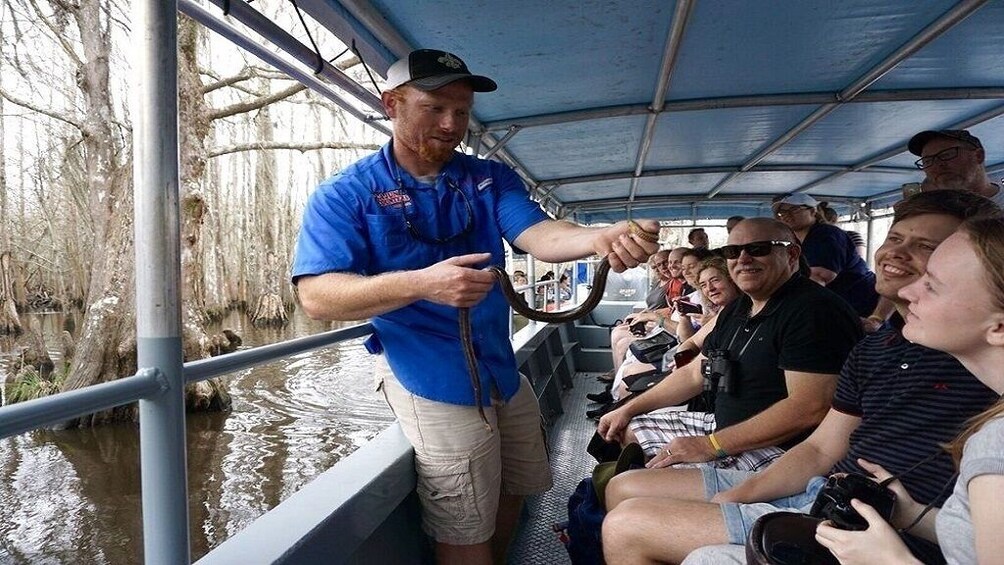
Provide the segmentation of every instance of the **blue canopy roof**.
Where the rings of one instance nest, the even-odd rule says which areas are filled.
[[[477,95],[471,144],[482,153],[488,150],[518,170],[535,196],[553,213],[587,223],[612,221],[626,217],[699,218],[764,214],[773,195],[802,190],[848,211],[866,204],[885,205],[899,198],[901,184],[923,180],[905,146],[911,135],[924,129],[967,128],[984,142],[988,170],[996,182],[1004,169],[1004,2],[925,0],[781,0],[771,2],[631,0],[516,0],[508,2],[457,0],[300,0],[299,5],[349,45],[354,40],[370,67],[383,74],[392,61],[412,48],[439,48],[459,54],[475,73],[488,75],[499,83],[498,92]]]

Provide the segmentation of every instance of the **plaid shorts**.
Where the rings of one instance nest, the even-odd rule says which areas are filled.
[[[677,437],[708,435],[715,431],[716,427],[714,413],[684,411],[674,408],[667,408],[636,416],[631,420],[629,427],[648,457],[652,457],[672,440]],[[717,468],[756,471],[766,467],[782,455],[785,450],[773,446],[746,451],[702,464],[678,464],[674,467],[693,467],[711,465]]]

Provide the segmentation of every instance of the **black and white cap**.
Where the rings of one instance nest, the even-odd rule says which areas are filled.
[[[497,90],[497,84],[486,76],[472,75],[466,64],[457,56],[441,50],[422,49],[413,51],[407,56],[394,63],[388,70],[386,85],[387,90],[406,84],[427,91],[434,90],[458,80],[467,80],[475,92],[489,92]]]

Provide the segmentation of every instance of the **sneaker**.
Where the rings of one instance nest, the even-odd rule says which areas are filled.
[[[601,403],[605,404],[613,402],[613,398],[609,390],[597,393],[590,393],[586,395],[587,399],[593,402]]]

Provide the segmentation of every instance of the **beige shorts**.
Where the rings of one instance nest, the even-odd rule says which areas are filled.
[[[391,372],[384,358],[380,355],[375,364],[375,379],[406,436],[414,447],[417,475],[417,491],[423,507],[423,527],[437,542],[458,545],[473,545],[489,541],[494,533],[500,494],[527,495],[547,491],[552,485],[551,473],[537,400],[528,381],[523,376],[519,391],[507,403],[494,399],[491,407],[485,407],[485,414],[492,428],[489,433],[476,407],[435,402],[412,394],[403,388]]]

